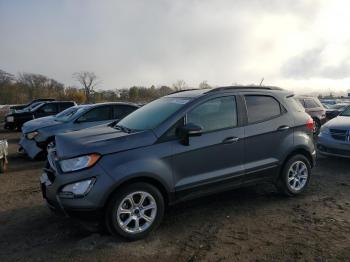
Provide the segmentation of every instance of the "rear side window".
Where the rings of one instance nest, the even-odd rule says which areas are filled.
[[[92,109],[83,115],[77,120],[80,122],[89,122],[100,121],[111,120],[112,118],[112,107],[108,106],[102,106],[104,107],[100,107]]]
[[[265,121],[273,118],[278,116],[282,114],[281,106],[279,102],[274,98],[270,96],[250,95],[246,95],[245,97],[248,114],[248,123],[250,124]]]
[[[209,132],[228,128],[232,128],[237,126],[237,114],[235,97],[223,97],[208,101],[200,105],[193,110],[187,114],[187,123],[193,123],[202,127],[204,132]]]
[[[318,104],[318,103],[313,99],[304,99],[304,103],[306,108],[316,108],[321,106],[319,105]]]
[[[71,102],[63,102],[65,103],[60,103],[60,111],[62,111],[75,105]]]
[[[113,119],[121,119],[123,118],[137,109],[136,107],[124,105],[115,105],[117,106],[113,106]]]

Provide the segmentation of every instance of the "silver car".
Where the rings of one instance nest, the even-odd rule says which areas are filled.
[[[0,173],[3,173],[6,169],[7,160],[8,150],[8,144],[6,140],[0,140]]]
[[[82,105],[69,108],[55,116],[50,116],[32,120],[24,124],[22,128],[22,136],[19,145],[19,153],[26,153],[32,160],[41,154],[46,153],[47,145],[53,141],[56,135],[72,131],[75,131],[100,125],[108,124],[112,122],[119,121],[127,115],[139,108],[137,105],[130,103],[100,103],[98,104]]]
[[[350,158],[350,105],[337,117],[331,120],[324,125],[321,130],[317,143],[317,147],[319,151],[322,155],[343,157]]]

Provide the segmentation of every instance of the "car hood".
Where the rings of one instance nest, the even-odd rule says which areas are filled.
[[[22,130],[23,133],[27,133],[32,132],[41,128],[46,127],[58,125],[63,123],[56,121],[55,120],[55,116],[48,116],[46,117],[38,118],[27,122],[23,125]]]
[[[98,153],[102,155],[148,146],[153,144],[156,142],[157,138],[152,131],[143,131],[132,133],[127,133],[120,131],[108,126],[99,126],[95,127],[57,135],[56,138],[56,148],[57,156],[62,159],[71,158],[77,156],[94,153]]]
[[[337,129],[350,129],[350,117],[343,116],[339,116],[335,118],[326,123],[326,125],[328,128]]]

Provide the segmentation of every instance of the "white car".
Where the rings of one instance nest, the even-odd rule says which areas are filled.
[[[8,148],[8,144],[6,140],[0,140],[0,173],[3,173],[6,169],[7,162]]]

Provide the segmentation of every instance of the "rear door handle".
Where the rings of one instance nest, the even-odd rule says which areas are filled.
[[[277,131],[284,131],[289,129],[290,127],[286,125],[284,125],[279,127],[278,127]]]
[[[225,138],[222,142],[223,143],[233,143],[239,141],[239,138],[237,137],[229,137]]]

